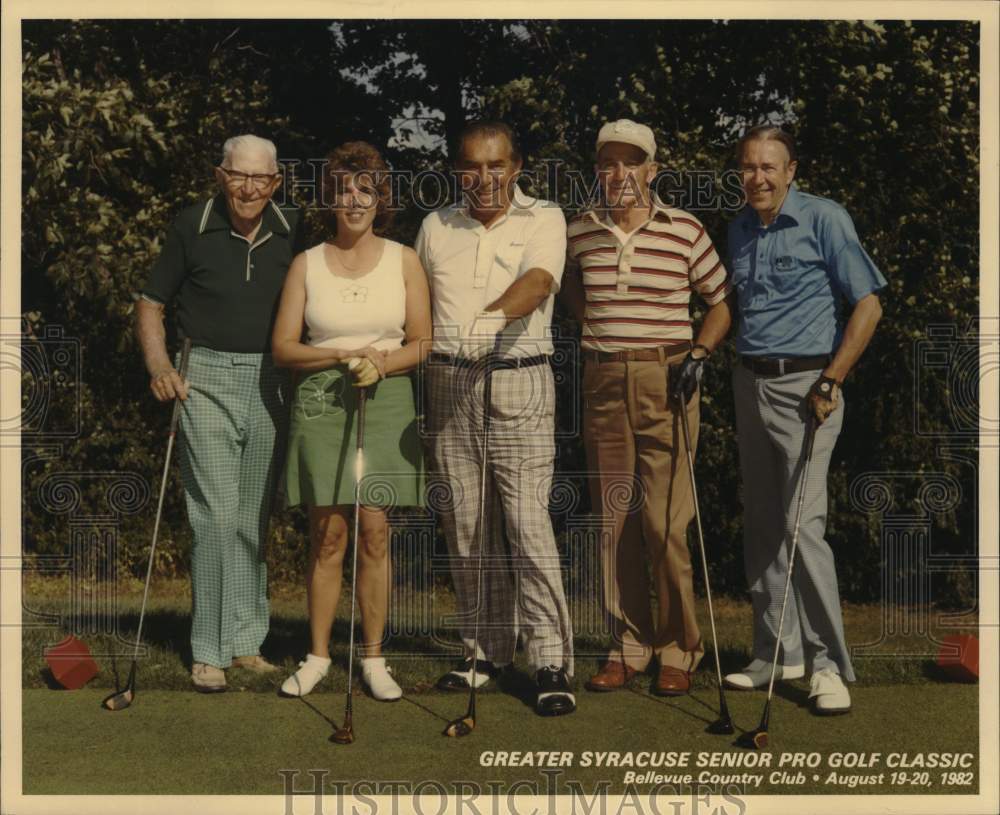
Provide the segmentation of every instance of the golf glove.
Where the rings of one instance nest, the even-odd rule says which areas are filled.
[[[462,327],[461,334],[461,356],[471,360],[477,360],[492,352],[495,347],[498,334],[506,327],[507,319],[503,311],[498,309],[493,311],[480,311],[471,322]]]
[[[708,355],[699,358],[693,357],[690,351],[680,365],[673,369],[670,378],[669,395],[672,400],[678,400],[682,398],[685,405],[689,402],[699,386],[703,373],[703,367]]]
[[[348,360],[348,367],[355,377],[354,387],[368,387],[379,381],[381,377],[378,369],[372,361],[366,358],[355,357]]]
[[[840,385],[833,379],[822,374],[808,391],[806,398],[808,407],[814,415],[818,424],[822,424],[825,420],[837,407],[839,401]]]

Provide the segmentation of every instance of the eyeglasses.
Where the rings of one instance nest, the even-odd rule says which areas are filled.
[[[632,172],[640,169],[646,164],[646,160],[638,161],[629,160],[620,162],[626,171]],[[608,161],[598,164],[598,172],[605,173],[610,173],[614,171],[618,165],[618,162],[613,162]]]
[[[242,188],[249,178],[254,189],[261,191],[265,190],[279,175],[278,173],[270,174],[249,174],[219,166],[219,169],[226,174],[228,186],[235,188]]]

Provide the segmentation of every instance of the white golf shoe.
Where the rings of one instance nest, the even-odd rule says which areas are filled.
[[[391,669],[386,666],[384,657],[367,657],[362,659],[362,679],[376,700],[383,701],[396,701],[402,697],[402,691],[391,675]]]
[[[385,657],[361,657],[361,678],[378,701],[383,702],[394,702],[402,696],[403,692],[391,675],[392,669],[387,667],[385,663]]]
[[[310,693],[319,682],[328,675],[331,663],[331,658],[323,658],[309,653],[304,661],[299,662],[299,669],[292,675],[285,680],[280,689],[282,695],[294,697],[301,697]]]
[[[726,687],[737,690],[750,690],[767,687],[770,681],[771,663],[760,659],[755,659],[740,672],[727,674],[723,680]],[[775,672],[775,680],[789,680],[802,678],[805,674],[805,666],[801,665],[778,665]]]
[[[829,668],[825,668],[814,673],[811,678],[811,687],[809,698],[815,700],[813,704],[814,710],[818,715],[832,715],[848,713],[852,707],[849,693],[838,672]]]
[[[464,692],[469,690],[472,679],[473,665],[471,658],[467,658],[458,663],[454,668],[438,679],[436,686],[439,690]],[[491,681],[491,678],[498,674],[503,666],[497,665],[492,662],[484,660],[476,660],[475,684],[477,689],[484,686]]]

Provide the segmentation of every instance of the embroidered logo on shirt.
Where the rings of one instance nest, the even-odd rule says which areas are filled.
[[[779,256],[775,262],[775,268],[779,271],[783,272],[792,270],[795,264],[793,256]]]
[[[367,301],[368,288],[357,284],[353,284],[340,289],[343,303],[363,303]]]

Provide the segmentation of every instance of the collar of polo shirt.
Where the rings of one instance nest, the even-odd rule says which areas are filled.
[[[530,196],[523,192],[515,182],[511,203],[508,207],[506,215],[534,215],[537,205],[538,199]],[[457,202],[451,206],[446,214],[447,219],[462,217],[473,220],[469,214],[467,204]]]
[[[199,225],[198,234],[221,230],[229,231],[233,229],[224,197],[220,194],[206,202]],[[290,232],[290,225],[278,206],[271,200],[262,212],[261,233],[271,232],[288,236]]]

